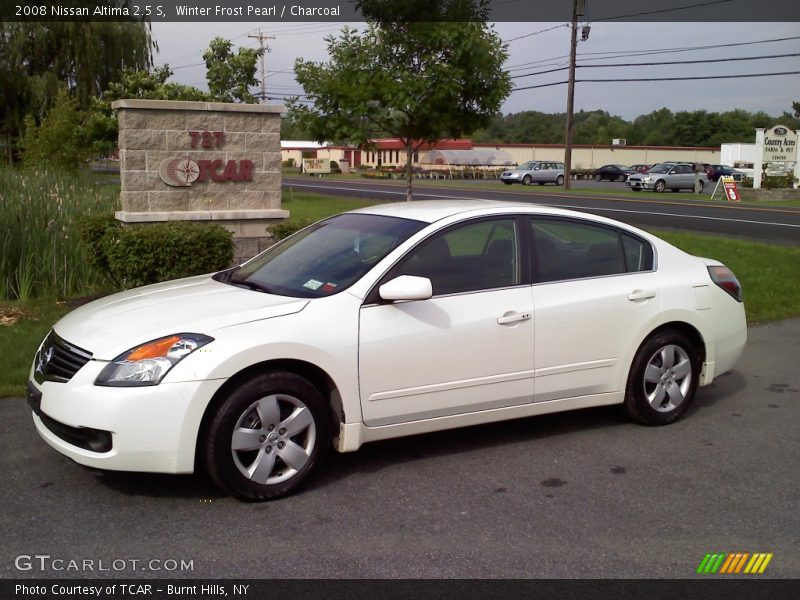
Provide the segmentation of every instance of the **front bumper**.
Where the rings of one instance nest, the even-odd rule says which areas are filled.
[[[628,187],[634,190],[649,191],[653,190],[652,182],[647,182],[640,180],[632,180],[628,179],[625,183]]]
[[[65,383],[47,381],[40,383],[28,382],[28,398],[33,410],[33,419],[39,434],[51,447],[80,464],[100,469],[166,473],[193,473],[198,430],[205,408],[224,380],[197,381],[177,383],[162,383],[156,386],[119,388],[95,386],[93,382],[107,363],[92,360],[79,370],[71,380]]]
[[[521,183],[522,179],[522,177],[518,175],[512,176],[501,175],[500,179],[502,182],[513,183]]]

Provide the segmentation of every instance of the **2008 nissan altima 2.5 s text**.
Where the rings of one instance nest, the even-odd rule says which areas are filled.
[[[311,475],[331,446],[343,453],[370,441],[593,406],[622,404],[635,421],[655,425],[671,423],[685,411],[697,389],[733,367],[747,340],[741,287],[732,272],[718,261],[691,256],[646,232],[606,218],[547,207],[485,201],[438,201],[380,205],[335,216],[303,229],[238,268],[134,289],[83,305],[57,322],[37,351],[30,374],[28,397],[37,431],[50,446],[81,464],[102,469],[186,474],[202,467],[221,488],[242,499],[268,499],[288,494]]]

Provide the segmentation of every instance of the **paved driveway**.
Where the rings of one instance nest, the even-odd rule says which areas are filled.
[[[751,328],[748,346],[738,369],[701,391],[686,417],[669,427],[649,428],[628,423],[614,408],[595,409],[371,444],[354,454],[333,456],[325,473],[299,495],[271,503],[245,504],[220,495],[202,478],[91,472],[58,455],[38,439],[23,400],[0,400],[0,460],[2,464],[0,577],[172,576],[265,578],[270,577],[690,577],[708,552],[774,552],[774,557],[763,577],[800,577],[799,533],[800,447],[800,320]],[[111,567],[113,561],[141,561],[136,566],[102,572],[58,571],[35,563],[28,572],[15,569],[15,556],[45,554],[56,560],[88,559]],[[193,561],[192,571],[141,571],[142,561]]]

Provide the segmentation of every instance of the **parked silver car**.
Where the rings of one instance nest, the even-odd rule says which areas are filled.
[[[564,184],[564,164],[560,162],[536,161],[529,161],[521,165],[515,169],[503,172],[500,178],[502,182],[508,185],[515,183],[520,183],[525,185],[553,183],[560,186]]]
[[[668,189],[674,192],[684,189],[701,192],[708,182],[708,178],[705,172],[700,172],[698,182],[692,163],[659,163],[654,166],[646,173],[631,175],[626,182],[626,185],[635,191],[647,191],[662,192]],[[700,189],[695,189],[696,180]]]

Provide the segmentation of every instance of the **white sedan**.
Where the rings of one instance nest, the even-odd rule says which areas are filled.
[[[732,368],[746,345],[746,326],[741,287],[731,271],[717,261],[694,257],[639,229],[601,217],[541,206],[483,201],[438,201],[380,205],[332,217],[298,232],[242,266],[223,272],[144,287],[109,296],[77,309],[57,322],[38,350],[31,369],[27,396],[38,432],[53,448],[79,463],[101,469],[187,474],[203,467],[220,487],[242,499],[267,499],[290,493],[313,472],[331,446],[344,453],[371,441],[592,406],[622,404],[636,422],[658,425],[673,422],[686,410],[697,388]]]

